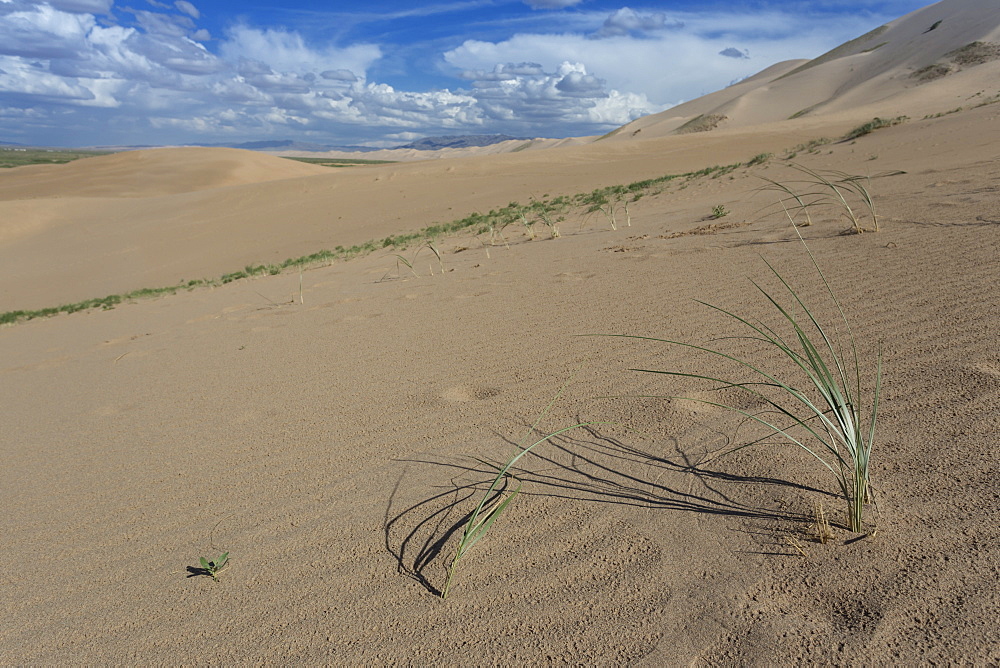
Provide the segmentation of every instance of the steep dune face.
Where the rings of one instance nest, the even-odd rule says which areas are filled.
[[[778,64],[749,79],[712,94],[627,125],[616,136],[627,140],[641,131],[646,137],[744,126],[833,113],[891,113],[896,108],[895,99],[901,96],[913,101],[912,90],[923,87],[920,96],[929,108],[952,101],[952,87],[942,80],[957,73],[972,74],[988,88],[1000,74],[1000,4],[978,0],[943,0],[889,23],[812,60]]]
[[[660,113],[640,118],[612,133],[608,139],[648,138],[652,136],[662,136],[675,132],[685,124],[701,116],[711,115],[724,106],[762,88],[766,89],[770,82],[810,61],[804,60],[791,60],[775,64],[745,80],[691,101],[684,103]]]
[[[0,201],[57,197],[152,197],[308,176],[326,172],[322,167],[261,154],[233,149],[187,147],[126,152],[74,161],[65,165],[41,165],[18,168],[0,176]]]

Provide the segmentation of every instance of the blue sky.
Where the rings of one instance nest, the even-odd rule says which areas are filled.
[[[45,0],[0,0],[0,141],[62,146],[183,144],[288,139],[325,144],[391,146],[425,136],[498,133],[554,137],[596,134],[726,86],[781,60],[811,57],[929,3],[921,0],[632,2],[601,0],[444,0],[426,3],[392,0],[311,3],[300,0]]]

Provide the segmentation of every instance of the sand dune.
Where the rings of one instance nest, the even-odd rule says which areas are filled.
[[[252,166],[259,160],[288,162],[290,174],[304,167],[311,175],[192,191],[190,187],[199,180],[188,171],[191,160],[177,160],[174,173],[149,175],[157,190],[177,193],[141,198],[128,189],[126,197],[60,196],[59,190],[40,181],[32,199],[0,200],[0,265],[11,268],[0,276],[0,308],[7,310],[37,308],[199,278],[210,278],[254,264],[273,263],[341,245],[348,246],[507,205],[512,199],[526,203],[532,196],[582,193],[612,182],[625,182],[704,168],[706,146],[712,145],[716,159],[728,163],[745,160],[773,145],[774,132],[763,132],[736,143],[722,136],[706,141],[693,137],[635,152],[631,146],[599,143],[553,150],[345,169],[321,168],[246,152],[241,154]],[[106,183],[106,173],[97,162],[94,181]],[[231,162],[234,151],[222,150],[216,157]],[[216,149],[196,149],[198,155],[213,156]],[[139,151],[123,158],[127,162],[142,157]],[[184,156],[189,149],[176,149],[175,155]],[[78,162],[77,170],[85,170],[87,162]],[[144,173],[135,168],[132,179]]]
[[[798,66],[791,62],[712,100],[757,124],[682,135],[631,126],[607,140],[534,151],[333,170],[233,150],[152,151],[0,173],[0,309],[35,308],[226,271],[398,233],[509,203],[739,162],[740,167],[649,188],[612,229],[601,215],[569,210],[556,240],[507,229],[508,245],[485,246],[468,234],[438,239],[445,272],[428,251],[389,249],[351,260],[96,310],[0,326],[0,535],[0,664],[646,665],[994,665],[1000,663],[996,462],[1000,456],[1000,297],[999,102],[988,62],[901,90],[890,99],[911,120],[858,138],[798,149],[795,164],[871,176],[881,231],[852,235],[842,208],[821,206],[800,230],[851,320],[867,390],[881,349],[884,377],[865,533],[850,533],[834,479],[803,451],[771,443],[718,456],[751,437],[749,424],[713,406],[649,396],[716,396],[694,380],[630,372],[634,367],[728,376],[722,361],[665,344],[576,334],[633,334],[718,346],[798,378],[698,298],[772,325],[776,316],[747,278],[780,288],[762,260],[775,264],[825,323],[838,313],[762,177],[794,185],[801,176],[783,156],[807,140],[840,136],[877,107],[840,108],[835,97],[799,119],[763,123],[768,108],[800,104],[774,75]],[[554,439],[521,461],[521,494],[462,562],[448,600],[439,597],[462,526],[497,461],[505,459],[567,379],[573,380],[537,427],[548,432],[582,421],[607,422]],[[821,96],[831,61],[799,72],[804,96]],[[217,583],[197,573],[198,559],[227,552],[232,563]],[[834,523],[832,541],[814,541],[811,517],[820,502]],[[941,3],[957,18],[971,3]],[[755,405],[730,389],[725,399]]]
[[[278,159],[263,154],[233,149],[203,148],[166,148],[151,150],[132,151],[91,158],[62,165],[38,165],[12,170],[0,180],[0,201],[42,198],[92,197],[137,198],[153,197],[302,177],[324,173],[324,168],[304,163]]]
[[[317,152],[295,151],[276,151],[274,155],[293,157],[315,157],[394,161],[418,161],[448,159],[459,157],[481,156],[526,151],[532,151],[581,145],[593,142],[599,137],[572,137],[563,139],[537,138],[529,140],[510,140],[489,145],[456,149],[443,149],[431,151],[412,149],[387,149],[364,152],[337,151]]]
[[[975,42],[995,45],[1000,42],[1000,6],[981,0],[944,0],[896,20],[811,61],[777,65],[750,79],[708,96],[638,120],[628,125],[616,136],[620,139],[633,137],[638,129],[646,136],[676,133],[700,117],[718,118],[712,127],[742,127],[800,117],[843,112],[856,114],[893,113],[900,105],[895,98],[919,87],[923,103],[931,108],[948,102],[951,90],[941,80],[927,77],[926,68],[940,68],[942,78],[965,69],[975,69],[980,80],[965,88],[991,89],[1000,73],[997,55],[969,59],[963,66],[961,56],[955,53]]]

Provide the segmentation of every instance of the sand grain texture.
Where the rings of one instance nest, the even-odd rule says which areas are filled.
[[[872,537],[839,529],[825,546],[808,540],[809,513],[818,500],[841,526],[844,511],[833,484],[803,453],[775,444],[712,458],[745,432],[730,414],[702,405],[629,396],[705,392],[695,383],[627,371],[645,367],[721,374],[718,363],[650,342],[573,335],[593,333],[638,334],[705,343],[740,331],[693,300],[700,299],[774,322],[746,279],[770,280],[761,256],[777,265],[826,319],[834,316],[804,252],[757,178],[790,179],[797,173],[778,158],[721,176],[671,182],[632,206],[632,226],[613,231],[598,217],[569,216],[560,239],[531,241],[517,232],[489,253],[467,235],[442,239],[444,275],[426,252],[402,278],[388,252],[307,270],[300,304],[297,272],[0,328],[1,560],[0,664],[255,663],[362,665],[729,665],[998,663],[1000,447],[1000,293],[999,104],[973,108],[979,90],[966,90],[963,112],[906,123],[795,158],[814,169],[904,173],[873,180],[883,231],[843,236],[847,223],[834,209],[814,211],[814,226],[801,229],[847,311],[863,352],[870,357],[881,341],[885,368],[883,410],[872,470],[878,505]],[[854,121],[837,113],[810,120],[538,151],[330,171],[259,156],[210,151],[139,157],[162,165],[144,181],[135,156],[116,156],[132,179],[116,193],[112,160],[92,159],[44,170],[53,185],[17,197],[19,172],[0,174],[4,225],[0,232],[3,305],[37,307],[204,274],[406,231],[541,193],[559,194],[732,162],[842,132]],[[448,601],[438,598],[462,520],[490,475],[479,459],[503,460],[562,384],[574,378],[540,428],[551,431],[584,419],[617,423],[569,433],[522,460],[523,493],[462,563]],[[218,583],[186,570],[225,550],[232,561]],[[717,203],[732,213],[710,221]]]

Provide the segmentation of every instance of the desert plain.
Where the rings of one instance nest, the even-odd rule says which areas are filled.
[[[582,205],[566,208],[556,239],[542,222],[505,227],[502,238],[469,228],[425,240],[222,283],[215,281],[102,309],[18,321],[0,328],[0,528],[0,664],[123,664],[546,665],[995,665],[1000,662],[1000,347],[1000,61],[986,55],[964,65],[948,55],[972,42],[1000,42],[998,11],[989,3],[950,1],[928,7],[807,69],[792,61],[674,111],[637,121],[608,137],[400,158],[400,163],[333,169],[240,150],[180,148],[132,152],[0,172],[0,311],[33,310],[150,287],[169,286],[414,231],[502,207],[671,175],[609,218]],[[775,312],[750,281],[780,293],[770,262],[841,339],[848,334],[808,256],[811,251],[841,303],[858,347],[866,398],[881,354],[882,383],[865,531],[849,532],[836,480],[804,451],[776,440],[732,452],[752,431],[739,414],[671,396],[710,398],[711,384],[630,369],[725,374],[725,361],[672,344],[589,334],[640,335],[721,348],[785,373],[788,361],[744,338],[740,325],[697,299],[779,327]],[[463,524],[501,464],[527,440],[581,422],[601,422],[554,437],[517,462],[521,492],[459,566],[447,600],[440,597]],[[796,233],[769,182],[812,190],[796,167],[865,177],[879,216],[852,199],[865,233],[852,233],[844,208],[827,198]],[[821,543],[812,525],[819,504],[830,517],[832,538]],[[216,582],[197,568],[226,551],[230,561]],[[847,134],[876,117],[899,121],[849,140]],[[932,78],[918,73],[934,62],[948,71]],[[699,117],[713,126],[678,132]]]

